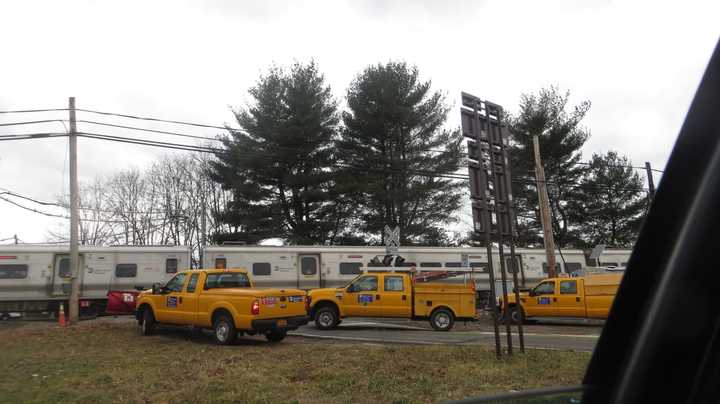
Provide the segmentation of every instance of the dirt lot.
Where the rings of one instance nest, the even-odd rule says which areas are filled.
[[[0,325],[0,338],[3,342],[0,370],[0,401],[7,402],[278,402],[314,403],[319,402],[429,402],[518,389],[579,383],[590,356],[580,352],[532,351],[501,362],[496,362],[492,349],[475,346],[414,346],[334,343],[291,337],[279,344],[269,344],[262,338],[242,338],[236,345],[228,347],[214,346],[210,335],[194,335],[183,328],[166,328],[154,337],[141,337],[133,322],[108,320],[83,322],[80,326],[64,329],[45,323],[17,323]]]

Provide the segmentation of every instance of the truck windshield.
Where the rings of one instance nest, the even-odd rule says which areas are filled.
[[[250,287],[250,281],[246,274],[242,273],[215,273],[211,274],[208,274],[205,284],[205,289],[218,288],[227,288]]]

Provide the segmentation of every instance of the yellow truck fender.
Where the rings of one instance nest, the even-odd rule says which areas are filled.
[[[432,307],[428,312],[428,317],[432,316],[432,313],[436,310],[440,308],[443,308],[449,310],[456,319],[458,316],[456,310],[454,310],[451,306],[440,304],[433,306]]]
[[[316,311],[319,307],[323,307],[327,305],[333,306],[338,312],[340,318],[345,317],[345,312],[342,305],[337,299],[327,298],[323,298],[317,301],[313,301],[311,306],[309,315],[313,318]]]
[[[238,312],[234,306],[224,301],[219,301],[221,302],[216,302],[211,305],[208,310],[208,314],[209,318],[205,319],[204,323],[209,324],[209,326],[213,326],[213,319],[216,314],[221,310],[229,312],[233,319],[234,323],[236,327],[241,328],[244,326],[242,316]],[[251,313],[246,313],[249,315]]]
[[[142,315],[143,311],[146,307],[148,307],[152,310],[153,314],[156,312],[156,309],[152,299],[142,297],[137,301],[136,306],[135,318],[139,320],[141,319],[143,314]]]

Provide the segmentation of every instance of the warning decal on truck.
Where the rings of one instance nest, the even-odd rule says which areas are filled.
[[[177,307],[177,297],[175,296],[168,296],[167,299],[167,306],[168,308],[172,308]]]

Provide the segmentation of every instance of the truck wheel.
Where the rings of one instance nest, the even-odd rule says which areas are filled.
[[[216,318],[213,324],[214,335],[217,344],[222,345],[228,345],[233,343],[237,335],[237,331],[234,324],[233,320],[229,316],[225,314],[219,314]]]
[[[151,308],[145,308],[143,311],[141,326],[141,331],[143,335],[147,336],[155,334],[156,323],[154,315]]]
[[[448,331],[453,328],[454,321],[454,317],[451,311],[447,309],[441,308],[433,312],[430,319],[430,323],[433,328],[438,331]]]
[[[331,329],[335,327],[339,322],[338,314],[336,310],[332,307],[322,307],[316,312],[315,319],[315,324],[318,329],[325,330]]]
[[[283,340],[287,336],[287,332],[283,330],[276,330],[270,332],[265,335],[268,341],[273,342],[279,342]]]

